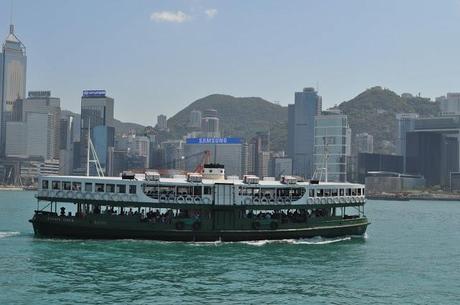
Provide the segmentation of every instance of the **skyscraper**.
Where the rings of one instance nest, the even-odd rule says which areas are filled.
[[[348,157],[351,156],[351,129],[349,128],[347,115],[339,114],[336,112],[324,112],[323,114],[315,117],[315,125],[314,136],[315,134],[314,154],[315,170],[318,171],[325,168],[326,159],[327,157],[327,177],[328,181],[345,182],[346,180]],[[326,178],[324,173],[322,178]]]
[[[161,114],[157,116],[157,121],[156,128],[159,130],[167,130],[167,116],[163,114]]]
[[[193,110],[190,112],[190,116],[189,127],[195,129],[200,129],[201,127],[202,114],[201,111],[197,110]]]
[[[114,136],[114,99],[106,95],[106,90],[84,90],[81,102],[81,124],[80,145],[81,167],[86,169],[88,142],[88,136],[89,126],[91,129],[91,138],[95,147],[100,162],[107,175],[112,175],[112,166],[111,162],[113,158]]]
[[[373,153],[373,136],[367,133],[360,133],[355,136],[356,141],[357,153]]]
[[[26,89],[26,70],[27,64],[26,49],[24,45],[14,33],[14,25],[11,24],[9,34],[6,38],[2,48],[2,53],[0,53],[0,113],[0,155],[5,156],[6,126],[6,121],[11,119],[14,104],[16,100],[25,98]]]
[[[313,152],[314,154],[314,118],[321,113],[322,105],[322,100],[314,88],[304,88],[302,92],[295,92],[295,103],[288,106],[288,154],[293,160],[293,174],[306,178],[310,178],[313,173],[314,167]]]

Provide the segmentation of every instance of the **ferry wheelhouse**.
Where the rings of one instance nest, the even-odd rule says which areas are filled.
[[[37,209],[31,221],[36,236],[71,238],[120,239],[125,238],[176,241],[230,241],[309,238],[315,236],[332,237],[348,235],[363,235],[369,223],[364,213],[365,197],[365,187],[360,184],[311,181],[299,182],[295,177],[285,176],[278,180],[247,175],[242,180],[237,177],[225,176],[224,166],[216,164],[204,165],[202,173],[190,173],[184,176],[162,177],[156,172],[147,172],[143,174],[125,174],[120,177],[56,176],[43,176],[39,178],[39,188],[37,192]]]

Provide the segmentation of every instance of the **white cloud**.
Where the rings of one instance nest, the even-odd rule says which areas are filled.
[[[150,20],[157,22],[169,22],[182,23],[187,21],[191,19],[191,16],[188,15],[181,11],[175,11],[177,12],[169,11],[161,11],[159,12],[153,12],[150,16]]]
[[[209,18],[213,18],[217,15],[218,11],[217,9],[207,9],[206,11],[205,9],[205,13]]]

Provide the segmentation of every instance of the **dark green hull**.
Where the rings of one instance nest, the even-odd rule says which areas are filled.
[[[36,214],[31,221],[34,229],[35,235],[39,237],[80,239],[143,239],[167,241],[235,241],[266,240],[296,239],[309,238],[317,236],[326,237],[335,237],[364,234],[369,223],[365,217],[350,219],[333,219],[318,221],[308,221],[301,223],[290,223],[284,224],[280,222],[275,230],[272,226],[273,220],[268,224],[263,221],[259,222],[259,229],[250,228],[254,223],[253,219],[241,224],[242,229],[226,228],[217,228],[211,220],[207,222],[203,221],[199,228],[186,224],[178,230],[174,224],[154,224],[140,221],[134,217],[125,216],[125,219],[119,217],[111,219],[110,217],[89,217],[84,219],[73,217],[64,217],[47,214]]]

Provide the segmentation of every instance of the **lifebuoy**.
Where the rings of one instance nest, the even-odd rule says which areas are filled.
[[[321,204],[326,204],[327,202],[326,198],[322,198],[321,200]]]
[[[179,222],[176,222],[175,226],[177,230],[183,230],[185,226],[183,222],[181,221],[177,221]]]
[[[244,199],[244,204],[249,205],[251,202],[251,198],[248,197]]]
[[[263,197],[265,198],[262,198],[261,203],[263,204],[267,204],[268,201],[267,198]]]
[[[287,204],[291,204],[291,200],[289,198],[285,200],[286,205]]]
[[[92,198],[92,194],[91,193],[87,193],[85,196],[86,199],[91,199]]]
[[[252,228],[256,230],[259,230],[260,228],[260,222],[256,221],[252,223]]]
[[[307,201],[308,204],[312,204],[313,203],[313,199],[311,198],[310,197]]]
[[[191,196],[187,196],[185,199],[186,202],[188,203],[192,203],[193,202],[193,198]]]
[[[333,203],[333,199],[332,198],[328,198],[327,202],[328,204],[332,204]]]
[[[254,204],[258,204],[260,202],[259,198],[256,198],[253,200]]]
[[[340,203],[345,203],[345,198],[341,197],[343,198],[340,198]]]
[[[204,197],[202,201],[203,201],[204,204],[209,204],[210,203],[210,199],[208,197]]]
[[[269,201],[270,204],[274,204],[275,202],[275,201],[272,197]]]
[[[348,196],[346,199],[346,203],[350,203],[350,198]]]
[[[180,196],[177,198],[177,202],[179,203],[183,203],[184,201],[184,197]]]
[[[160,199],[160,202],[166,202],[167,201],[167,197],[165,195],[161,195],[159,199]]]
[[[194,203],[198,204],[201,203],[201,198],[199,197],[195,197],[194,199]]]
[[[282,198],[278,198],[277,202],[279,203],[277,204],[283,204],[284,200]]]
[[[334,203],[337,203],[335,204],[339,203],[339,198],[334,198]]]
[[[201,229],[201,222],[197,220],[198,221],[195,221],[192,225],[192,229],[195,231],[197,231]]]
[[[273,220],[270,224],[270,228],[273,230],[277,230],[278,228],[278,222],[274,221]]]
[[[110,198],[109,194],[104,194],[103,197],[104,200],[109,200]]]
[[[78,199],[82,199],[83,197],[83,193],[81,192],[77,192],[76,196]]]
[[[320,198],[315,198],[314,202],[315,200],[315,204],[320,204]]]
[[[351,203],[355,203],[356,201],[356,200],[353,196],[351,199]]]

